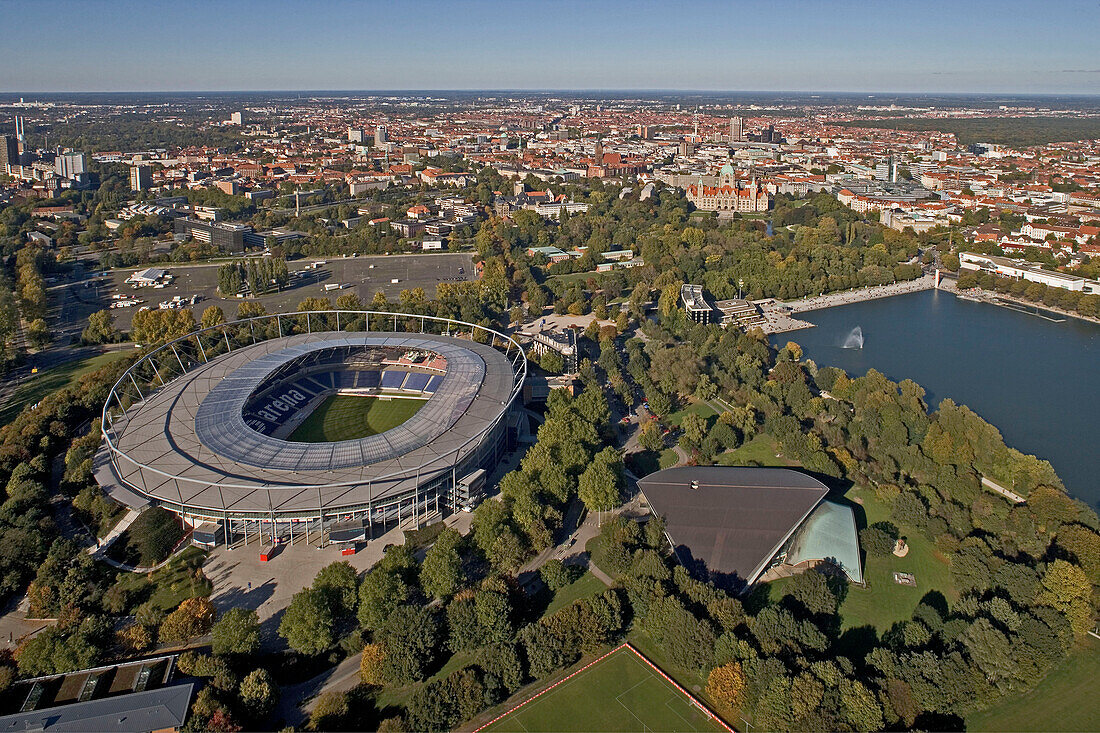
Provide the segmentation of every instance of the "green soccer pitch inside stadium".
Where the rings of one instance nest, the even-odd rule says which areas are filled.
[[[316,443],[335,442],[357,439],[381,433],[400,425],[414,415],[427,400],[420,399],[337,394],[327,397],[292,433],[287,440],[294,442]]]

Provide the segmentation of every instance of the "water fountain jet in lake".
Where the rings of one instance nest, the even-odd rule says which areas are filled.
[[[864,336],[861,327],[857,326],[850,332],[843,343],[842,348],[847,349],[862,349],[864,345]]]

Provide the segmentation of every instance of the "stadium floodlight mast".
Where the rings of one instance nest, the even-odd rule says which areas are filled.
[[[336,490],[338,500],[365,486],[368,518],[374,513],[377,501],[390,501],[405,494],[382,495],[370,489],[390,481],[394,487],[416,475],[412,498],[414,511],[421,498],[420,478],[431,482],[450,472],[452,482],[456,481],[455,466],[483,454],[490,436],[500,441],[502,423],[522,388],[527,370],[525,350],[513,337],[473,323],[435,316],[387,311],[334,309],[330,310],[268,314],[200,328],[147,351],[114,382],[102,410],[102,427],[106,454],[116,478],[128,488],[189,516],[215,518],[229,523],[230,512],[236,521],[251,520],[251,508],[231,509],[222,491],[272,489],[317,492],[318,507],[307,514],[301,504],[284,510],[269,505],[263,513],[280,516],[286,521],[318,516],[323,529],[326,513],[344,512],[345,506],[321,499],[321,490]],[[304,339],[327,331],[345,334],[350,338],[367,334],[412,336],[418,332],[430,339],[468,340],[500,354],[498,372],[501,408],[479,418],[484,424],[476,430],[454,436],[443,452],[424,451],[388,473],[328,482],[266,484],[262,478],[247,484],[237,483],[231,473],[224,476],[228,481],[172,473],[154,465],[155,459],[129,455],[120,442],[138,412],[174,379],[237,351],[268,341],[298,337]],[[209,488],[222,496],[221,507],[192,501]],[[139,477],[142,487],[129,482],[119,464],[124,461]],[[386,324],[403,325],[406,331],[372,330],[372,320]],[[363,319],[356,331],[343,330],[359,319]],[[170,498],[162,495],[168,485],[175,486]],[[145,482],[145,471],[154,484],[151,489]]]

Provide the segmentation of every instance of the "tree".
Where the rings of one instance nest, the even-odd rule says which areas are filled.
[[[690,447],[697,448],[701,445],[707,434],[707,424],[705,419],[696,413],[689,413],[684,416],[681,426],[683,430],[683,436]]]
[[[645,449],[651,451],[660,451],[663,447],[663,440],[658,423],[654,420],[646,420],[641,426],[639,431],[638,440],[639,444]]]
[[[494,541],[488,555],[493,567],[500,571],[509,572],[515,569],[526,559],[528,551],[523,539],[511,526],[505,526]]]
[[[204,310],[200,319],[200,325],[204,328],[210,328],[225,323],[225,318],[224,313],[220,307],[215,305],[211,305]]]
[[[812,569],[792,577],[786,587],[787,594],[798,602],[808,611],[812,614],[826,616],[835,614],[838,607],[838,598],[830,586],[827,578],[820,572]]]
[[[118,635],[120,643],[128,649],[134,652],[140,652],[144,651],[152,646],[152,634],[148,628],[138,623],[134,623],[126,626],[120,630]]]
[[[621,460],[616,450],[612,448],[599,453],[581,475],[578,482],[578,496],[590,511],[607,511],[614,508],[618,504],[620,487],[620,475],[616,469],[621,465]]]
[[[294,594],[280,624],[278,632],[292,648],[304,654],[316,655],[329,649],[335,642],[333,633],[334,621],[329,598],[325,592],[311,588],[307,588]]]
[[[1056,538],[1057,544],[1074,558],[1094,585],[1100,585],[1100,534],[1080,524],[1069,524],[1061,527]]]
[[[481,632],[483,643],[502,643],[511,639],[514,635],[512,616],[513,609],[506,587],[501,583],[502,588],[483,587],[474,594],[474,604],[476,620]],[[490,579],[486,584],[490,585],[494,579]]]
[[[214,625],[212,631],[212,652],[217,655],[236,655],[245,656],[254,654],[260,649],[260,629],[257,611],[245,608],[238,607],[228,610]]]
[[[453,595],[462,584],[462,560],[458,552],[458,546],[463,538],[456,530],[448,527],[440,534],[432,548],[427,553],[421,567],[420,579],[422,588],[430,595],[443,598]]]
[[[551,558],[539,568],[539,573],[542,580],[550,590],[555,591],[569,584],[575,580],[574,571],[575,566],[565,566],[560,559],[555,558]]]
[[[118,340],[119,332],[114,326],[111,311],[105,309],[89,315],[88,324],[81,333],[81,341],[86,344],[99,344],[112,343]]]
[[[842,679],[840,686],[841,705],[846,718],[856,731],[877,731],[883,728],[882,706],[871,691],[859,681],[848,679]]]
[[[239,690],[241,700],[254,719],[263,719],[271,712],[278,698],[279,690],[270,672],[262,668],[253,669],[242,681]]]
[[[361,626],[368,630],[379,629],[392,612],[409,598],[409,589],[398,573],[380,567],[376,567],[367,574],[359,588],[359,596],[358,619]]]
[[[337,730],[341,728],[350,711],[348,697],[346,693],[338,691],[330,691],[322,694],[317,700],[311,712],[306,728],[312,731],[320,731]]]
[[[440,640],[438,621],[430,609],[402,605],[392,613],[378,633],[377,638],[382,644],[386,653],[382,667],[384,679],[399,684],[405,684],[422,679],[429,668],[435,660]]]
[[[334,615],[343,616],[354,614],[358,600],[359,584],[358,576],[354,568],[347,561],[330,563],[322,568],[315,577],[312,586],[315,590],[323,592],[330,600]]]
[[[860,531],[860,542],[869,555],[886,556],[893,552],[899,533],[897,527],[888,522],[878,522]]]
[[[732,719],[733,715],[740,709],[745,697],[746,679],[739,663],[733,662],[713,668],[708,675],[706,686],[706,696],[727,719]]]
[[[1037,599],[1038,603],[1051,606],[1060,610],[1067,615],[1075,632],[1081,635],[1092,629],[1093,614],[1091,603],[1092,586],[1083,569],[1059,558],[1049,565],[1041,580],[1043,588]]]
[[[990,680],[997,681],[1008,679],[1015,673],[1017,666],[1012,645],[1008,637],[1000,631],[986,618],[978,618],[963,634],[962,639],[971,657],[979,668]]]
[[[184,600],[177,609],[170,613],[161,624],[159,635],[160,640],[166,642],[184,642],[194,637],[203,635],[210,632],[215,622],[216,610],[212,603],[207,598],[199,597]]]
[[[365,645],[362,653],[359,673],[361,682],[368,685],[377,686],[383,685],[385,681],[384,672],[385,651],[383,646],[378,642]]]

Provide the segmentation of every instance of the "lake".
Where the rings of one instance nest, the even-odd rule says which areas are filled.
[[[1000,430],[1008,445],[1051,462],[1071,494],[1100,509],[1100,479],[1095,442],[1100,434],[1100,326],[1070,317],[1060,324],[998,306],[960,300],[948,292],[928,291],[803,313],[796,317],[816,324],[815,328],[774,335],[773,343],[797,342],[817,364],[840,367],[852,375],[861,375],[873,367],[897,382],[908,377],[923,386],[931,408],[947,397],[974,410]],[[863,333],[863,348],[843,348],[857,326]]]

